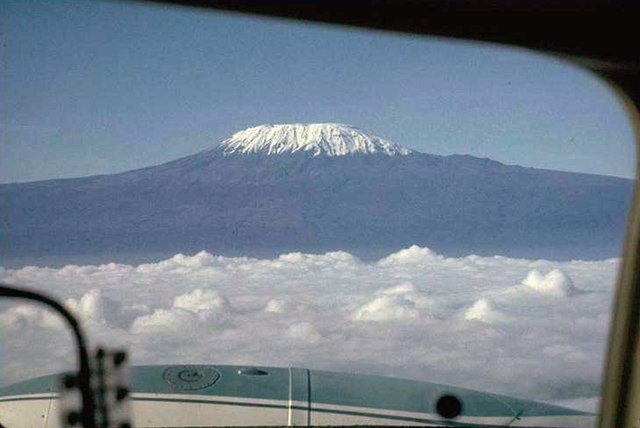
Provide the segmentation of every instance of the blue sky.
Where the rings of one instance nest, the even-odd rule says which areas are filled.
[[[2,1],[0,7],[2,45],[0,181],[11,182],[118,172],[168,161],[210,147],[237,130],[264,123],[315,122],[347,122],[404,146],[435,154],[466,153],[521,165],[631,177],[634,173],[633,133],[620,103],[610,89],[587,72],[552,58],[504,47],[352,29],[181,8],[126,3]]]

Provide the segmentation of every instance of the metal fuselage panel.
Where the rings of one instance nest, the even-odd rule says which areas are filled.
[[[132,368],[132,380],[131,407],[134,425],[140,427],[276,426],[362,425],[483,426],[543,427],[591,427],[595,421],[595,415],[550,405],[443,385],[402,379],[291,368],[223,366],[140,366]],[[45,376],[5,387],[0,389],[0,423],[8,428],[22,427],[45,428],[60,426],[57,376]],[[462,403],[462,413],[453,420],[442,418],[435,409],[438,398],[446,394],[456,395]]]

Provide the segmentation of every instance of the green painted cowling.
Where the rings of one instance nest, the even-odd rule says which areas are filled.
[[[158,427],[164,426],[295,425],[340,425],[367,424],[386,425],[390,424],[446,426],[528,426],[569,427],[592,426],[595,420],[594,415],[552,405],[444,385],[396,378],[292,368],[196,365],[138,366],[131,368],[132,394],[132,412],[136,426]],[[33,379],[0,388],[0,423],[9,428],[16,426],[54,427],[58,418],[51,412],[56,411],[58,375],[52,375]],[[438,407],[444,397],[456,397],[459,405],[451,418],[442,417],[443,409]],[[21,418],[20,408],[25,412],[38,408],[40,418]]]

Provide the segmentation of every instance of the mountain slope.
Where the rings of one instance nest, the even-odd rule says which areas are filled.
[[[267,132],[247,132],[257,138],[240,139],[237,134],[213,149],[158,166],[112,175],[5,185],[0,186],[2,236],[0,248],[5,258],[32,256],[133,253],[169,253],[205,250],[221,254],[267,256],[287,251],[322,251],[338,249],[350,250],[363,257],[373,257],[413,244],[428,246],[446,254],[488,254],[548,258],[598,258],[618,256],[633,181],[618,178],[526,168],[468,156],[436,156],[410,151],[363,133],[341,125],[326,125],[312,137],[301,138],[299,132],[280,132],[280,140]]]

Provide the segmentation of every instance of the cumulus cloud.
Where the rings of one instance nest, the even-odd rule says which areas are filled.
[[[487,298],[481,298],[474,302],[474,304],[464,311],[464,319],[478,321],[486,323],[498,323],[506,321],[506,317],[499,311],[495,309],[493,302]]]
[[[195,312],[207,311],[222,312],[228,311],[230,306],[228,300],[222,297],[214,290],[208,290],[196,289],[190,293],[189,293],[178,296],[174,299],[173,306],[175,308],[179,308]]]
[[[112,263],[96,266],[0,268],[2,281],[44,291],[60,298],[81,319],[93,343],[129,347],[133,364],[189,363],[279,365],[378,374],[457,385],[526,398],[569,403],[593,403],[598,394],[614,280],[619,260],[560,262],[474,256],[447,258],[415,245],[368,264],[343,251],[320,254],[289,253],[273,259],[221,257],[203,251],[192,256],[179,254],[167,260],[135,266]],[[0,328],[3,364],[12,369],[3,374],[4,383],[68,368],[73,360],[72,346],[59,320],[39,307],[22,304],[0,305]]]
[[[421,247],[414,245],[406,249],[401,250],[382,259],[377,263],[381,266],[404,265],[413,265],[434,262],[443,258],[430,249],[425,247]]]
[[[521,283],[532,289],[545,294],[564,297],[574,294],[576,290],[572,280],[566,273],[558,269],[554,269],[545,275],[543,275],[537,270],[531,270]]]
[[[14,333],[18,333],[29,328],[40,328],[60,329],[65,328],[62,319],[57,315],[47,310],[33,305],[25,304],[18,304],[1,313],[0,316],[0,325],[5,328]]]
[[[136,318],[151,312],[148,306],[142,303],[132,303],[124,304],[107,296],[98,288],[92,288],[81,296],[80,299],[70,298],[65,301],[65,306],[84,322],[91,325],[96,324],[100,324],[106,327],[113,328],[126,329],[132,322]]]
[[[141,316],[135,319],[131,327],[132,332],[137,333],[163,333],[170,332],[191,331],[195,328],[199,327],[199,320],[197,315],[190,311],[177,308],[169,309],[156,309],[152,314]]]
[[[286,311],[287,307],[287,303],[282,299],[270,299],[265,306],[264,310],[267,312],[276,313],[281,313]]]
[[[414,285],[408,282],[407,282],[385,289],[379,290],[376,297],[362,306],[352,315],[352,319],[359,321],[372,321],[409,320],[418,318],[421,314],[421,309],[425,309],[431,306],[430,300],[416,291]],[[422,314],[427,316],[427,312]]]
[[[308,322],[302,322],[300,323],[296,323],[290,326],[287,330],[287,334],[290,338],[312,344],[318,342],[323,338],[322,334],[318,331],[314,325]]]
[[[99,289],[95,288],[90,290],[86,293],[78,300],[72,298],[68,299],[65,303],[68,308],[86,321],[90,321],[104,323],[112,323],[117,322],[121,311],[121,307],[120,303],[103,295]]]
[[[224,323],[228,320],[230,305],[227,299],[220,296],[216,290],[203,290],[198,288],[191,292],[176,296],[171,307],[167,309],[156,309],[153,313],[140,316],[133,321],[131,331],[135,333],[148,332],[160,333],[167,332],[194,331],[210,323]]]

